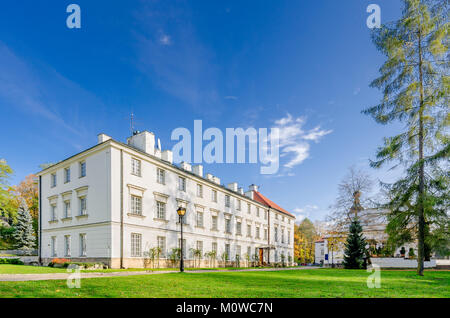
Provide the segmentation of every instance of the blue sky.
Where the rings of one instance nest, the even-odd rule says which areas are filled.
[[[366,7],[374,1],[357,0],[285,1],[94,1],[75,0],[71,1],[10,1],[3,3],[0,13],[0,109],[2,117],[0,128],[0,158],[5,158],[14,170],[12,183],[16,184],[30,173],[37,172],[41,163],[59,161],[96,143],[96,134],[103,132],[123,142],[129,134],[129,114],[135,112],[137,129],[153,131],[161,140],[163,149],[170,148],[176,143],[170,140],[171,131],[178,127],[193,128],[194,119],[203,119],[203,128],[218,127],[224,131],[228,127],[279,127],[289,135],[278,175],[266,176],[259,174],[259,164],[224,164],[206,165],[205,170],[219,176],[224,183],[236,181],[245,188],[252,183],[260,185],[261,192],[288,210],[315,220],[323,219],[336,195],[338,183],[352,164],[366,170],[376,179],[387,181],[392,177],[387,171],[375,171],[367,166],[383,136],[392,134],[398,127],[380,126],[367,116],[361,114],[361,110],[376,103],[381,94],[367,85],[376,77],[383,58],[370,41],[370,31],[366,25]],[[381,8],[382,22],[396,19],[400,14],[400,1],[376,0]],[[81,8],[82,29],[68,29],[65,22],[67,17],[66,6],[76,2]],[[320,134],[308,139],[315,132]]]

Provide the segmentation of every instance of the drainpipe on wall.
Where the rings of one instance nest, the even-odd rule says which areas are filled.
[[[123,214],[123,163],[123,151],[121,148],[120,153],[120,157],[121,155],[120,162],[120,220],[120,268],[123,268],[123,243],[124,239],[123,234],[124,227],[123,220],[124,215]]]
[[[270,213],[271,209],[269,206],[268,215],[268,265],[270,265],[270,248],[271,250],[270,245]]]
[[[42,199],[41,201],[42,195],[42,191],[41,180],[42,176],[39,176],[39,211],[38,209],[39,217],[39,226],[38,243],[39,247],[38,248],[38,256],[39,254],[38,260],[40,265],[42,265],[42,258],[41,254],[42,242]]]

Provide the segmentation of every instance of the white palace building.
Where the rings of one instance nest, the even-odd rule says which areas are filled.
[[[229,265],[233,264],[238,255],[241,263],[249,256],[261,264],[286,263],[293,261],[294,228],[295,217],[262,195],[254,184],[246,192],[235,183],[230,183],[226,186],[221,185],[219,178],[210,174],[203,175],[203,166],[182,163],[178,166],[174,165],[172,151],[156,148],[154,133],[144,131],[129,137],[126,144],[114,140],[104,134],[98,135],[98,144],[58,163],[38,173],[40,218],[39,223],[39,255],[41,263],[46,264],[54,258],[64,258],[82,262],[102,262],[113,268],[145,267],[146,261],[146,252],[155,247],[161,247],[161,266],[167,266],[170,250],[180,247],[180,227],[177,207],[187,208],[183,226],[183,247],[185,252],[186,266],[193,266],[192,249],[201,250],[203,255],[211,251],[217,251],[217,265],[224,265],[220,255],[228,255]],[[203,256],[202,267],[208,260]]]

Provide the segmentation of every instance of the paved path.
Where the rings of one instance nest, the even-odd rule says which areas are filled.
[[[51,280],[65,280],[69,277],[70,273],[47,273],[43,274],[0,274],[0,281],[28,281]],[[123,276],[150,275],[155,274],[159,274],[178,273],[178,271],[172,271],[133,271],[111,272],[81,272],[81,279],[88,278],[116,277]],[[219,272],[234,272],[257,271],[269,271],[292,270],[312,269],[316,269],[320,267],[298,267],[294,268],[275,268],[253,269],[225,270],[190,270],[185,273],[196,273]]]

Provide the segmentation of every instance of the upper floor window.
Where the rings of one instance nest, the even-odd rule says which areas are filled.
[[[237,222],[236,225],[236,234],[238,235],[242,235],[242,224],[241,222]]]
[[[261,238],[260,237],[260,227],[257,226],[256,229],[256,233],[255,234],[257,239]]]
[[[278,242],[278,229],[276,226],[274,229],[274,241],[277,242]]]
[[[166,218],[166,203],[158,201],[156,203],[157,212],[156,210],[156,216],[158,219],[165,220]]]
[[[249,223],[247,226],[247,236],[250,237],[251,237],[251,226]]]
[[[212,230],[217,230],[218,228],[218,217],[216,216],[212,216]]]
[[[64,170],[64,182],[66,183],[70,182],[70,167],[66,168]]]
[[[53,221],[57,220],[57,209],[56,204],[53,204],[49,207],[51,207],[51,216],[50,220]]]
[[[80,197],[79,200],[79,204],[80,208],[79,215],[86,215],[87,213],[87,201],[86,197]]]
[[[203,212],[197,212],[196,222],[196,226],[199,227],[203,227]]]
[[[66,200],[68,201],[64,201],[64,216],[65,218],[69,218],[71,215],[71,213],[70,200]]]
[[[201,184],[197,184],[197,196],[201,198],[203,197],[203,186]]]
[[[179,177],[178,182],[178,187],[180,191],[184,191],[185,193],[186,189],[186,179],[183,177]]]
[[[268,230],[266,229],[264,229],[264,239],[267,240],[268,238]]]
[[[237,202],[237,206],[236,208],[239,212],[241,209],[241,200],[238,199]]]
[[[83,177],[87,176],[86,175],[86,163],[87,162],[83,161],[79,163],[80,171],[80,178]]]
[[[142,215],[142,198],[138,196],[133,195],[132,194],[130,198],[131,202],[131,214],[138,215]]]
[[[225,195],[225,205],[226,207],[230,207],[230,203],[231,199],[229,195]]]
[[[56,187],[57,183],[57,180],[56,173],[52,173],[54,174],[51,174],[51,187]]]
[[[165,170],[161,169],[162,168],[157,168],[157,182],[161,184],[165,184]]]
[[[227,233],[231,233],[231,220],[229,219],[225,219],[225,232]]]
[[[247,207],[248,213],[249,215],[251,212],[251,204],[249,203]]]
[[[131,160],[131,172],[132,174],[137,176],[141,176],[141,161],[137,159],[133,158]]]
[[[264,214],[264,219],[267,220],[268,218],[268,211],[266,210]]]
[[[288,242],[286,243],[290,244],[290,238],[291,234],[290,233],[292,232],[288,231],[288,241],[287,239]]]
[[[214,202],[217,202],[217,192],[216,190],[212,190],[211,194],[212,194],[211,200]]]
[[[260,215],[260,210],[258,206],[256,212],[257,210],[257,217],[261,216]]]
[[[278,219],[278,213],[275,213],[275,219]]]
[[[284,243],[284,229],[282,229],[281,232],[281,243],[285,244]]]

